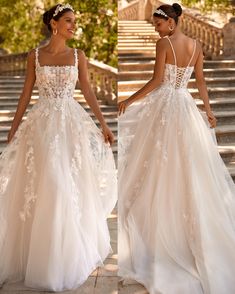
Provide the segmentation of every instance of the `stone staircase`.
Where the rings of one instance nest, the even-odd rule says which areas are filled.
[[[11,125],[17,106],[19,98],[23,88],[24,80],[24,76],[0,76],[0,154],[7,143],[7,136],[10,129]],[[115,141],[112,147],[115,157],[117,157],[117,106],[106,105],[103,101],[99,100],[100,107],[103,114],[109,126],[113,132],[115,136]],[[100,125],[89,107],[86,102],[80,90],[76,88],[74,98],[80,103],[91,116],[93,118],[97,125]],[[27,118],[27,113],[36,102],[38,98],[38,91],[36,87],[34,87],[30,103],[23,118],[23,120]]]
[[[157,33],[154,32],[154,27],[146,21],[119,21],[118,34],[119,75],[118,87],[119,101],[127,98],[133,93],[143,86],[151,77],[154,63],[155,51],[155,45],[157,38]],[[204,73],[208,88],[211,105],[217,119],[216,133],[219,151],[233,178],[235,181],[235,60],[223,60],[219,61],[205,61],[204,68]],[[188,87],[192,95],[196,100],[197,106],[203,110],[203,102],[199,99],[198,91],[196,88],[194,75],[191,77]]]

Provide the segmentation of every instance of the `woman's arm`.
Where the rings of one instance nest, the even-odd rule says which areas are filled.
[[[17,108],[11,127],[11,129],[8,135],[8,141],[9,143],[17,130],[21,122],[23,116],[28,105],[30,101],[32,92],[36,77],[35,76],[35,50],[33,50],[28,53],[27,59],[27,63],[26,74],[23,90],[20,96]]]
[[[153,76],[150,81],[149,81],[139,90],[131,96],[126,100],[122,102],[120,102],[119,107],[119,114],[120,114],[125,112],[125,108],[135,101],[141,99],[153,90],[160,86],[163,80],[164,71],[165,67],[166,53],[166,41],[165,39],[161,39],[157,41],[156,46],[156,56],[154,68]]]
[[[88,104],[98,120],[100,122],[105,140],[105,142],[110,142],[111,145],[114,141],[114,137],[112,133],[108,127],[104,119],[103,115],[101,111],[96,97],[93,91],[89,81],[87,62],[87,59],[84,52],[82,50],[78,50],[79,54],[79,61],[78,65],[79,73],[79,79],[82,92]]]
[[[199,48],[199,53],[195,66],[194,71],[195,69],[195,74],[196,84],[199,91],[199,94],[201,98],[203,101],[208,119],[211,126],[211,127],[215,127],[216,125],[216,118],[215,118],[210,106],[208,93],[206,84],[203,72],[203,52],[200,44],[198,42]]]

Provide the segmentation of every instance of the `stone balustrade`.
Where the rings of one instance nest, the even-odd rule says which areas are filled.
[[[106,103],[111,105],[115,105],[117,101],[117,69],[97,61],[93,60],[89,60],[88,64],[89,72],[89,76],[92,87],[97,97],[98,98],[105,101]],[[27,55],[27,53],[22,53],[20,54],[15,54],[0,56],[0,75],[10,76],[14,75],[25,75]],[[79,87],[79,81],[78,84]]]
[[[118,15],[118,19],[121,20],[134,20],[138,19],[139,1],[140,0],[137,0],[132,2],[127,6],[125,7],[120,10],[119,9]]]
[[[0,75],[20,75],[25,74],[26,65],[27,53],[22,53],[18,54],[13,54],[0,56]]]
[[[185,10],[181,18],[181,27],[185,34],[200,41],[202,45],[205,56],[208,59],[231,59],[235,58],[235,48],[234,44],[235,36],[235,18],[231,18],[229,22],[223,28],[219,28],[214,26],[206,21],[202,20],[196,16],[192,14],[189,10]],[[159,6],[164,3],[160,1],[156,0],[139,0],[129,4],[129,5],[119,11],[119,20],[146,20],[151,21],[152,15],[154,10]]]
[[[191,15],[185,12],[182,16],[181,19],[181,23],[180,23],[182,30],[186,35],[195,39],[199,40],[202,45],[203,50],[204,54],[207,59],[216,59],[222,57],[223,53],[223,41],[224,43],[223,34],[223,30],[213,26],[207,23],[202,21]]]
[[[96,95],[99,99],[104,100],[105,100],[107,104],[112,105],[116,105],[117,101],[117,69],[103,63],[99,62],[95,60],[90,60],[88,64],[90,78],[91,84]]]

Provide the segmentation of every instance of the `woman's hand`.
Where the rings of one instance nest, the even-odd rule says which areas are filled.
[[[102,132],[104,137],[105,143],[108,143],[109,142],[111,146],[113,144],[114,140],[114,135],[107,125],[103,125],[105,126],[102,126]]]
[[[216,126],[217,119],[215,117],[212,111],[208,111],[206,112],[208,120],[210,124],[211,128],[215,128]]]
[[[127,99],[119,103],[118,104],[118,115],[121,115],[122,113],[124,114],[126,109],[130,104],[131,106],[132,100],[131,102],[130,98]]]

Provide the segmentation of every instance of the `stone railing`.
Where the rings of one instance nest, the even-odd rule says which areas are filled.
[[[113,105],[117,103],[117,69],[103,63],[99,62],[95,60],[90,60],[88,65],[91,84],[96,95],[99,98],[106,101],[107,104],[111,104]]]
[[[89,72],[89,76],[92,87],[97,97],[98,98],[105,101],[108,104],[116,104],[117,98],[117,69],[97,61],[93,60],[89,60],[88,64]],[[27,53],[22,53],[20,54],[16,54],[0,56],[0,75],[10,76],[14,75],[25,75],[26,65]]]
[[[23,53],[19,54],[13,54],[0,56],[0,75],[21,75],[25,74],[26,65],[27,53]]]
[[[190,37],[194,38],[199,40],[202,45],[203,51],[206,58],[210,58],[215,59],[221,57],[223,54],[223,50],[224,46],[223,41],[224,41],[223,36],[223,30],[219,28],[213,26],[207,23],[200,20],[186,12],[184,12],[182,16],[180,25],[184,33]]]
[[[184,12],[181,18],[181,25],[184,32],[189,36],[193,38],[197,39],[201,42],[206,58],[211,59],[230,58],[235,58],[235,48],[234,44],[235,36],[235,18],[231,18],[230,21],[221,28],[214,26],[206,21],[202,20],[198,17],[194,15],[188,10],[184,10]],[[133,14],[133,9],[131,4],[127,6],[119,11],[120,18],[118,19],[125,20],[147,20],[151,21],[153,11],[159,6],[165,3],[158,0],[138,0],[133,3],[135,8],[135,12]]]
[[[137,0],[138,1],[134,1],[127,6],[119,10],[118,15],[118,19],[121,20],[134,20],[138,19],[138,13],[139,1]]]

